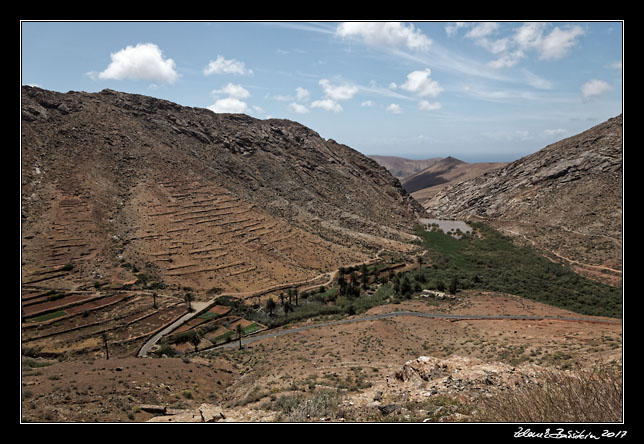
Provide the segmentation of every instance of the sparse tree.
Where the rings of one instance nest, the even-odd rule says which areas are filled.
[[[153,292],[153,306],[156,310],[158,308],[157,303],[157,293],[155,292]]]
[[[191,312],[192,310],[191,302],[194,300],[194,297],[192,293],[188,292],[184,294],[184,299],[187,305],[189,311]]]
[[[362,288],[366,290],[368,288],[369,276],[367,265],[363,263],[361,267],[361,276]]]
[[[284,306],[285,297],[282,291],[281,293],[280,291],[279,298],[281,302],[281,305]]]
[[[109,351],[108,346],[107,335],[106,333],[102,333],[102,335],[101,335],[104,342],[105,351],[106,355],[106,359],[109,360]]]
[[[239,344],[239,348],[241,351],[242,347],[242,342],[241,342],[243,334],[243,329],[240,323],[238,323],[236,327],[236,331],[238,336]]]
[[[286,318],[288,316],[286,315],[290,312],[294,311],[293,307],[290,303],[286,303],[283,308],[284,314]]]
[[[422,270],[422,266],[424,261],[423,256],[418,256],[417,259],[418,267],[419,271]]]
[[[271,317],[273,313],[273,312],[276,307],[276,305],[275,301],[271,298],[269,298],[266,303],[266,309]]]
[[[355,272],[356,271],[352,271],[350,275],[350,282],[352,286],[359,286],[357,275]]]
[[[407,275],[405,275],[402,279],[400,285],[400,291],[403,296],[408,296],[411,294],[412,290],[411,284]]]
[[[196,330],[192,336],[190,338],[190,342],[195,348],[195,353],[198,351],[198,347],[201,342],[202,337],[201,332],[202,331]]]
[[[400,279],[398,276],[394,276],[394,277],[392,280],[392,287],[394,294],[399,295],[401,291],[401,284]]]
[[[457,291],[458,284],[458,280],[456,276],[455,276],[450,283],[449,288],[450,295],[451,294],[455,294]]]

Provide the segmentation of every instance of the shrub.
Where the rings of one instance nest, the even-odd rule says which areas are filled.
[[[580,369],[572,372],[550,369],[544,372],[544,380],[542,384],[524,384],[516,388],[481,401],[479,412],[476,416],[476,421],[491,422],[622,422],[622,393],[621,370],[603,365],[597,365],[590,369]]]

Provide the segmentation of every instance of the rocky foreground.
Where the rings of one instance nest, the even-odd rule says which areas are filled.
[[[539,371],[544,369],[532,364],[514,366],[498,362],[485,362],[478,359],[454,355],[448,358],[440,358],[423,356],[405,363],[403,367],[389,375],[384,380],[359,393],[335,399],[338,404],[331,408],[327,405],[319,409],[327,415],[316,416],[315,404],[317,400],[312,397],[300,406],[301,412],[293,411],[290,417],[281,417],[277,412],[245,407],[232,409],[205,403],[194,409],[171,409],[157,405],[141,406],[144,411],[158,414],[147,422],[243,422],[300,421],[367,421],[371,420],[388,421],[463,421],[469,418],[456,408],[457,403],[474,402],[479,396],[490,396],[501,391],[507,391],[521,384],[539,384]],[[432,411],[422,409],[433,405]]]

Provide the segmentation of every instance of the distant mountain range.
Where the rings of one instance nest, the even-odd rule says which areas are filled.
[[[459,182],[470,179],[489,171],[508,164],[500,162],[472,163],[465,162],[450,156],[446,158],[430,158],[422,160],[415,160],[389,156],[369,156],[388,169],[393,176],[399,179],[404,189],[421,204],[431,198],[435,193],[444,188]]]
[[[418,160],[408,159],[400,157],[392,156],[370,155],[369,157],[373,159],[388,170],[393,176],[402,181],[403,179],[421,171],[426,168],[440,161],[442,158],[438,157]]]

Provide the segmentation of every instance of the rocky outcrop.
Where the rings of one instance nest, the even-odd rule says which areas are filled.
[[[480,218],[490,221],[508,234],[527,239],[538,247],[585,264],[621,269],[622,198],[623,178],[622,116],[620,115],[577,135],[560,141],[504,167],[440,191],[424,205],[430,214],[439,218]]]
[[[442,358],[423,356],[407,362],[388,379],[388,385],[399,389],[403,388],[413,393],[416,398],[428,397],[438,394],[455,395],[459,393],[478,394],[495,390],[503,390],[515,385],[519,381],[525,382],[533,380],[537,372],[537,367],[530,364],[525,364],[518,367],[498,362],[487,362],[472,358],[457,355],[447,358]]]
[[[212,404],[203,403],[197,409],[188,409],[168,410],[162,415],[151,418],[146,422],[161,423],[203,423],[226,422],[269,422],[275,420],[275,413],[259,410],[224,410]]]

